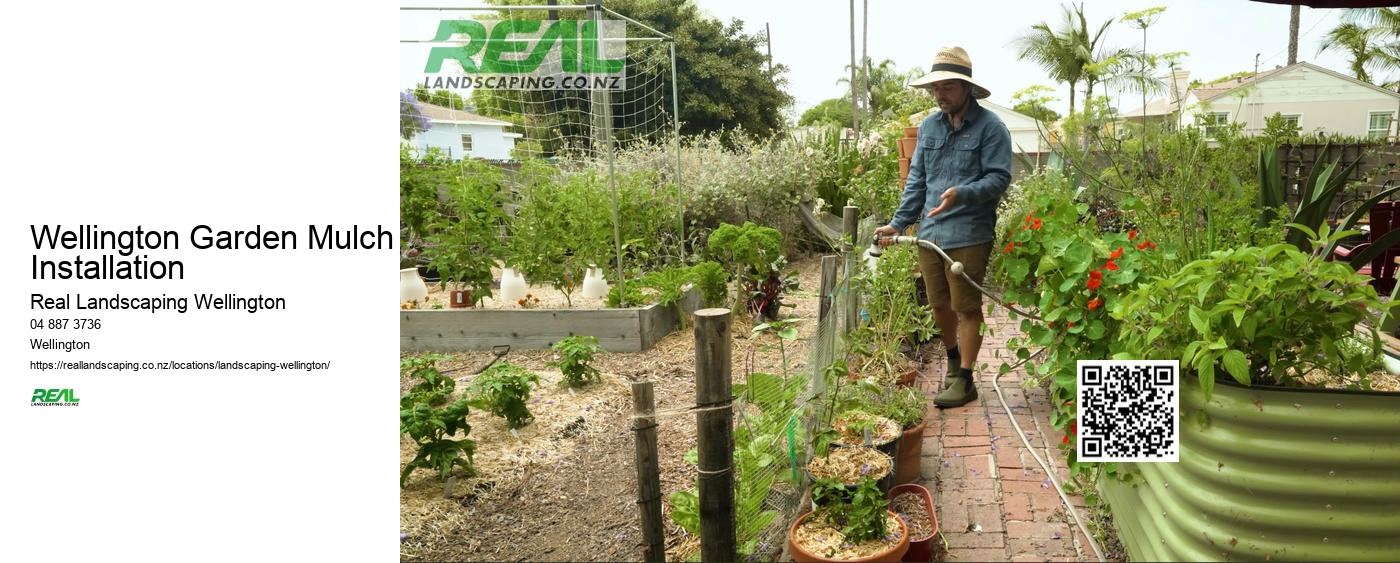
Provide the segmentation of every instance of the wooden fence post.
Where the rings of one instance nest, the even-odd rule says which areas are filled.
[[[824,321],[829,313],[833,305],[833,294],[836,285],[837,263],[837,255],[826,255],[821,258],[820,274],[819,307],[818,322]]]
[[[637,471],[638,500],[644,543],[644,561],[652,563],[665,563],[665,542],[662,519],[661,494],[657,445],[657,426],[654,410],[654,398],[653,383],[649,381],[639,381],[632,384],[634,414],[632,428],[635,434],[635,463]]]
[[[723,308],[701,309],[695,313],[695,336],[698,451],[698,489],[700,516],[701,556],[703,561],[737,561],[737,549],[733,460],[734,456],[732,401],[731,310]]]

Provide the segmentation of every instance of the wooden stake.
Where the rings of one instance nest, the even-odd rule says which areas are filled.
[[[655,416],[653,384],[650,380],[632,383],[634,414],[632,428],[635,434],[635,463],[637,471],[638,499],[644,543],[644,562],[665,563],[665,541],[662,523],[662,511],[657,442],[657,425]]]
[[[737,550],[733,460],[733,439],[732,394],[731,310],[722,308],[701,309],[695,313],[695,334],[698,453],[698,492],[700,508],[701,556],[703,561],[737,561]]]
[[[844,274],[847,281],[845,297],[841,304],[844,309],[844,330],[847,335],[856,329],[859,313],[858,308],[857,293],[851,285],[859,266],[859,258],[856,250],[859,241],[855,241],[858,234],[858,208],[854,206],[844,206],[843,211],[843,231],[850,242],[844,246],[843,250],[846,256]]]
[[[833,305],[832,299],[836,284],[837,264],[837,256],[833,255],[822,256],[821,262],[820,277],[819,310],[818,322],[825,320]]]

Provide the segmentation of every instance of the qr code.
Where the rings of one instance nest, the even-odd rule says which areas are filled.
[[[1077,364],[1077,460],[1082,462],[1179,462],[1179,384],[1178,361],[1079,360]]]

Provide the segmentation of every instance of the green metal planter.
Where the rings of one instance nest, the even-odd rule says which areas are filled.
[[[1121,541],[1133,561],[1241,561],[1245,560],[1400,561],[1400,393],[1289,389],[1274,387],[1243,387],[1219,379],[1208,404],[1194,377],[1181,378],[1181,462],[1123,464],[1141,471],[1135,487],[1107,479],[1099,484],[1101,494],[1110,504]],[[1203,427],[1198,414],[1203,408],[1207,418]]]

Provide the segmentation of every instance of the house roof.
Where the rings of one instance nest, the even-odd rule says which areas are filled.
[[[1252,76],[1214,83],[1190,90],[1189,95],[1202,102],[1225,96],[1240,89],[1280,77],[1296,70],[1304,68],[1323,73],[1342,80],[1367,87],[1377,92],[1400,99],[1400,94],[1325,68],[1306,62],[1301,62],[1290,65],[1260,72]],[[1170,114],[1178,111],[1175,102],[1169,98],[1160,98],[1148,103],[1145,107],[1120,114],[1126,117],[1156,116]]]
[[[494,125],[504,127],[513,125],[509,122],[483,116],[462,110],[457,110],[422,102],[422,112],[433,122],[446,123],[486,125]]]
[[[1237,78],[1205,85],[1191,90],[1198,100],[1205,101],[1250,85],[1256,84],[1271,76],[1291,70],[1295,67],[1304,65],[1317,69],[1322,69],[1308,63],[1298,63],[1285,67],[1281,67],[1260,72],[1248,77]]]

